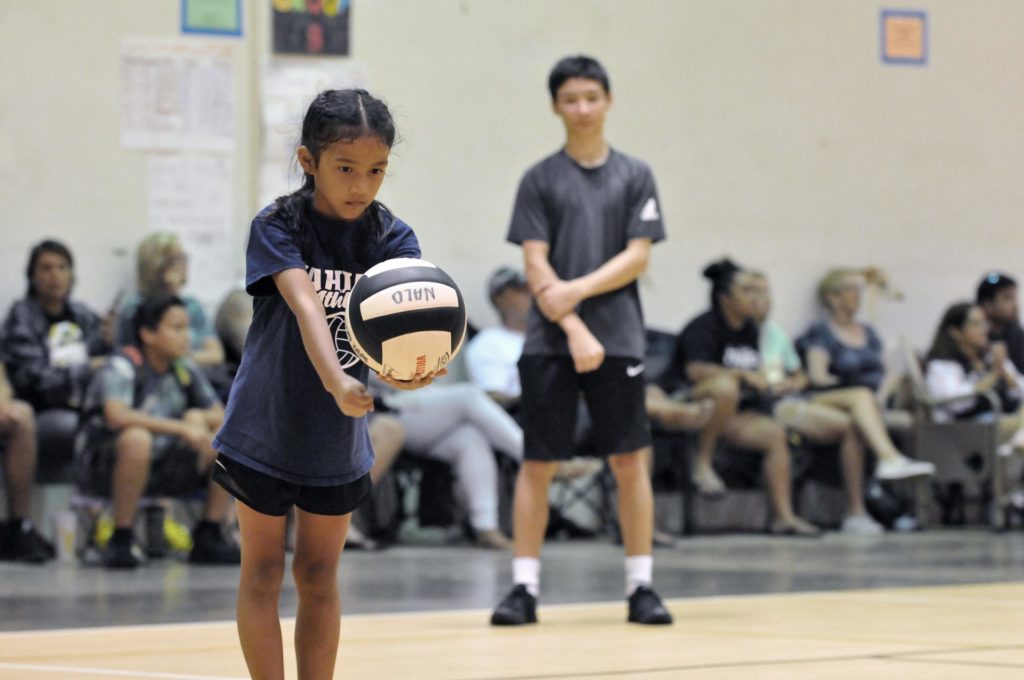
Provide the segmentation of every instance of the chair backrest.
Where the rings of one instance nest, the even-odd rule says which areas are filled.
[[[915,410],[928,410],[930,396],[922,368],[921,359],[905,337],[901,336],[899,341],[900,351],[904,361],[906,372],[911,390],[911,394],[914,401]]]

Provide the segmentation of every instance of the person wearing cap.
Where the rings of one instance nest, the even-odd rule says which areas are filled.
[[[1005,346],[1007,357],[1012,361],[1018,372],[1024,373],[1024,329],[1020,327],[1017,293],[1017,282],[1011,277],[1001,272],[991,272],[984,277],[978,285],[976,299],[989,323],[989,345],[1001,344]]]
[[[532,299],[524,275],[518,270],[508,267],[501,267],[493,273],[488,282],[488,292],[491,302],[500,316],[500,325],[481,330],[468,344],[466,350],[466,359],[470,380],[506,409],[513,409],[518,405],[521,389],[517,364],[523,350],[527,320]]]

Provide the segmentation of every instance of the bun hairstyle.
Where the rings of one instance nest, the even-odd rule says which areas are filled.
[[[729,294],[736,277],[743,269],[729,258],[723,258],[706,266],[701,274],[712,283],[710,298],[712,307],[716,309],[720,307],[720,296]]]

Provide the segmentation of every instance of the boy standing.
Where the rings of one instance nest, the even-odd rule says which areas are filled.
[[[669,625],[673,619],[652,588],[653,496],[646,462],[651,439],[644,403],[644,329],[636,280],[647,266],[651,244],[665,238],[653,176],[645,163],[610,148],[603,135],[604,118],[612,102],[608,77],[601,64],[588,56],[563,58],[552,70],[548,82],[554,110],[567,130],[565,147],[529,169],[520,184],[507,239],[523,247],[527,281],[536,301],[530,311],[520,371],[526,458],[517,478],[514,501],[514,588],[492,613],[492,625],[519,625],[536,622],[536,604],[539,591],[540,557],[548,516],[548,489],[559,462],[572,456],[578,394],[583,392],[592,420],[596,453],[607,456],[619,490],[619,517],[624,541],[628,622]]]
[[[207,493],[203,517],[194,531],[190,561],[200,563],[239,564],[239,549],[224,538],[221,529],[232,499],[222,487],[209,480],[215,455],[211,441],[223,418],[223,410],[210,383],[187,355],[190,351],[188,314],[181,299],[168,294],[142,299],[134,318],[136,344],[113,354],[93,379],[86,394],[79,454],[84,485],[93,492],[111,495],[115,528],[104,557],[104,565],[110,568],[134,568],[141,562],[133,549],[132,527],[139,500],[144,494],[181,495],[206,487]]]

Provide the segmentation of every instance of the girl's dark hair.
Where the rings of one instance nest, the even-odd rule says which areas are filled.
[[[366,136],[375,137],[389,149],[395,144],[397,133],[393,119],[386,105],[363,89],[324,90],[316,96],[308,108],[303,121],[299,144],[307,148],[317,166],[324,149],[337,142],[351,142]],[[296,192],[277,198],[275,212],[299,235],[301,248],[304,255],[308,252],[309,233],[307,227],[315,185],[313,176],[305,172],[302,185]],[[374,200],[366,212],[371,221],[372,229],[369,235],[360,233],[358,237],[380,241],[390,229],[394,219],[392,213],[379,201]],[[367,243],[359,243],[356,252],[364,250]]]
[[[583,55],[577,55],[564,58],[555,65],[549,75],[548,86],[552,100],[555,100],[559,89],[566,81],[572,78],[579,78],[597,81],[602,87],[606,94],[610,94],[610,83],[607,73],[601,64],[594,58]]]
[[[55,254],[66,259],[68,264],[69,269],[73,269],[74,264],[72,255],[69,249],[63,243],[53,240],[44,240],[33,247],[30,254],[26,271],[26,276],[28,284],[27,297],[35,297],[38,291],[34,288],[33,278],[38,261],[43,254],[48,253]]]
[[[710,296],[712,307],[716,309],[720,307],[720,296],[729,294],[736,277],[743,269],[727,257],[706,266],[702,273],[704,277],[710,280],[712,284]]]
[[[177,296],[166,294],[158,294],[145,297],[141,300],[133,318],[133,326],[135,341],[140,349],[143,345],[141,334],[142,329],[154,331],[158,328],[162,320],[169,309],[176,306],[186,308],[183,300]]]
[[[927,355],[927,360],[951,360],[966,364],[966,359],[951,334],[951,329],[963,329],[968,318],[970,312],[976,305],[969,302],[960,302],[952,305],[946,310],[940,322]]]

